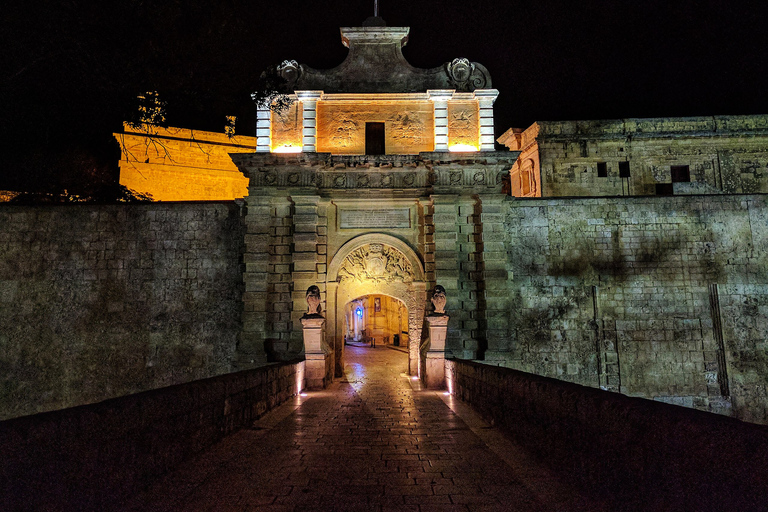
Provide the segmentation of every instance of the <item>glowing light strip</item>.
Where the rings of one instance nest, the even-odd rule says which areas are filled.
[[[275,148],[271,151],[274,153],[298,153],[302,152],[302,147],[298,146],[282,146]]]
[[[466,144],[455,144],[449,147],[449,152],[478,152],[478,147]]]

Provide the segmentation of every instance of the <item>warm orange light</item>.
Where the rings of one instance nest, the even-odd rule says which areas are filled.
[[[272,152],[275,153],[301,153],[303,149],[299,146],[294,146],[284,145],[286,146],[282,146],[274,148],[273,148]]]
[[[454,144],[449,147],[449,152],[476,152],[479,150],[476,146],[465,144]]]

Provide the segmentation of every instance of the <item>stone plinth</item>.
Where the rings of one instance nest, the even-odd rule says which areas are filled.
[[[447,327],[449,316],[444,314],[433,314],[426,318],[429,325],[429,333],[430,345],[426,355],[425,382],[428,388],[433,389],[445,389],[445,346]]]
[[[323,349],[323,343],[325,331],[325,318],[319,315],[305,315],[301,320],[303,327],[303,334],[306,364],[305,373],[307,389],[324,389],[326,385],[327,368],[329,361],[327,355]]]

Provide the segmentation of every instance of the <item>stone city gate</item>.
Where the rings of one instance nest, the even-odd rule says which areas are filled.
[[[507,340],[508,289],[504,240],[503,187],[517,152],[486,152],[474,153],[423,152],[415,155],[334,155],[326,153],[277,154],[273,153],[231,154],[232,159],[249,180],[249,194],[245,199],[243,326],[237,351],[237,367],[244,369],[268,361],[287,361],[305,355],[301,318],[307,311],[306,294],[309,286],[318,286],[325,321],[324,352],[327,356],[325,384],[343,373],[344,305],[354,298],[379,293],[402,301],[408,308],[409,372],[418,375],[427,338],[423,315],[432,309],[427,291],[439,284],[447,290],[449,319],[445,349],[451,355],[470,359],[504,350]]]

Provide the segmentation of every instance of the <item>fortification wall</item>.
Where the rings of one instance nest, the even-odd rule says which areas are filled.
[[[240,264],[243,233],[239,205],[228,203],[33,206],[0,205],[0,420],[82,404],[230,372],[240,327],[242,276]]]
[[[512,306],[508,345],[490,346],[485,358],[516,369],[586,385],[735,416],[748,421],[768,423],[768,359],[765,334],[768,330],[768,211],[765,196],[736,196],[642,197],[606,199],[509,200],[506,217],[509,281]]]
[[[166,128],[150,125],[133,127],[126,123],[122,133],[113,134],[121,147],[120,174],[120,184],[132,190],[151,195],[155,201],[230,200],[247,196],[248,179],[239,172],[229,156],[230,153],[251,152],[256,151],[256,137],[238,136],[229,137],[225,134],[170,127]]]

